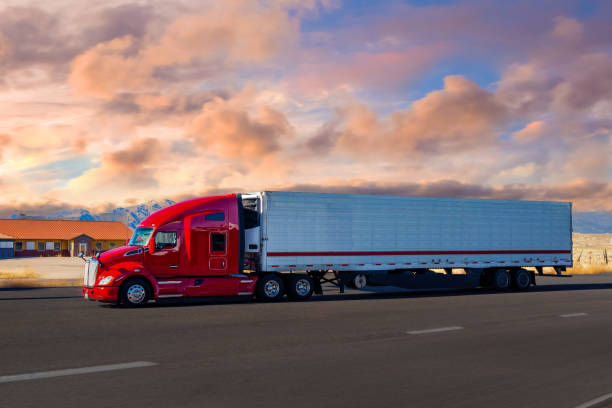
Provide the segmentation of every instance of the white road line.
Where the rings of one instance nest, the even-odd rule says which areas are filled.
[[[424,334],[451,331],[462,330],[463,328],[464,327],[456,326],[449,326],[451,327],[446,327],[436,328],[421,330],[408,331],[405,333],[412,335]]]
[[[563,318],[567,318],[576,317],[589,315],[586,313],[573,313],[571,314],[563,314],[559,316]]]
[[[4,383],[39,379],[74,375],[85,374],[109,371],[129,369],[134,368],[147,367],[157,365],[157,363],[144,361],[132,362],[115,364],[94,366],[78,368],[58,370],[39,372],[25,374],[0,376],[0,383]]]
[[[606,401],[612,398],[612,393],[609,393],[594,399],[586,402],[575,407],[576,408],[588,408],[594,406],[598,404]]]

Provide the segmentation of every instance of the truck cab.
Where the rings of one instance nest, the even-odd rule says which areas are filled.
[[[163,209],[149,216],[140,223],[126,246],[105,252],[87,262],[84,285],[84,296],[90,299],[136,305],[153,298],[222,295],[252,295],[257,278],[243,273],[244,230],[241,214],[241,199],[235,194],[231,195],[199,198],[178,203]]]

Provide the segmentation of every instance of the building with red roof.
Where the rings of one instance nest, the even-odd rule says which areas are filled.
[[[115,221],[46,220],[31,219],[0,219],[0,257],[53,256],[78,256],[80,252],[87,256],[123,245],[132,235],[131,229],[121,222]]]

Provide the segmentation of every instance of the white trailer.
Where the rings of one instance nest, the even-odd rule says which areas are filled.
[[[415,288],[491,286],[500,289],[514,288],[523,290],[535,283],[535,273],[523,268],[534,267],[541,275],[544,267],[553,267],[559,276],[572,262],[572,239],[571,202],[555,202],[342,194],[327,194],[265,191],[241,195],[243,209],[257,213],[257,220],[246,224],[246,259],[261,273],[307,271],[318,287],[327,272],[333,272],[340,287],[345,284],[358,288],[368,284]],[[434,273],[431,269],[441,269],[446,273]]]

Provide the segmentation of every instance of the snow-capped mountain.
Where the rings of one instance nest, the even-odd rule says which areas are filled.
[[[70,211],[62,211],[43,217],[28,217],[26,218],[54,219],[94,220],[105,221],[120,221],[133,229],[145,218],[152,213],[160,209],[175,203],[173,200],[166,199],[157,201],[149,201],[138,205],[127,207],[119,207],[114,209],[110,212],[102,213],[92,213],[86,209],[78,209]],[[612,233],[612,213],[604,212],[584,212],[574,211],[572,216],[573,226],[573,231],[580,233]],[[24,218],[18,214],[14,214],[9,218]]]
[[[166,199],[157,201],[150,201],[130,207],[118,207],[109,212],[99,213],[92,213],[86,209],[78,209],[65,211],[61,211],[45,216],[27,216],[27,218],[50,219],[65,219],[76,220],[99,221],[120,221],[133,229],[146,217],[160,209],[176,203],[174,201]],[[25,218],[19,214],[13,214],[10,218],[16,219]]]

